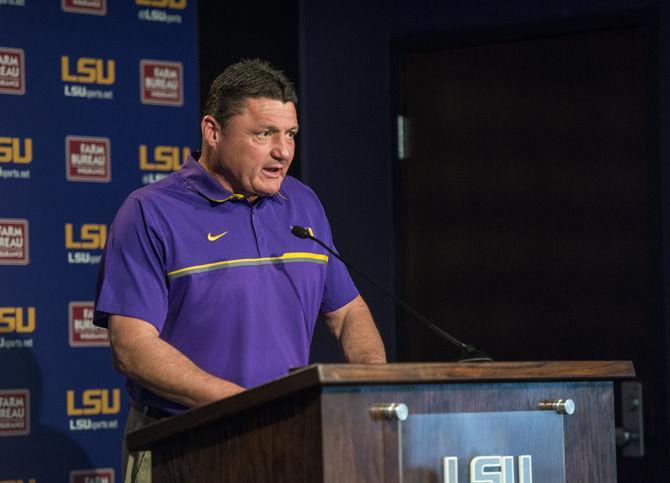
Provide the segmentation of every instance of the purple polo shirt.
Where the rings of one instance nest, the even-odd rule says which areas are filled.
[[[290,176],[285,177],[279,194],[262,198],[254,205],[222,188],[193,157],[189,157],[181,170],[160,181],[131,193],[121,207],[111,227],[99,273],[95,320],[97,325],[106,326],[108,314],[126,315],[147,321],[157,327],[161,338],[178,349],[203,370],[247,388],[259,385],[286,374],[289,368],[307,364],[311,339],[318,313],[334,311],[353,300],[358,293],[345,267],[315,242],[294,237],[290,231],[292,225],[309,226],[317,237],[332,245],[331,231],[322,206],[312,190]],[[127,386],[132,398],[141,403],[173,412],[185,410],[182,406],[163,399],[129,379]]]

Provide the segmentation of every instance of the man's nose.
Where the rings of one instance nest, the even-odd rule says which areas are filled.
[[[282,161],[288,161],[290,158],[292,150],[292,146],[289,141],[285,136],[279,136],[276,137],[273,148],[271,152],[271,155],[274,159]]]

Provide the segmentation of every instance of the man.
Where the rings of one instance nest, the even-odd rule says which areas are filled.
[[[384,347],[366,304],[359,295],[345,267],[314,242],[295,238],[290,231],[292,225],[306,226],[317,236],[332,244],[330,228],[319,200],[309,188],[286,174],[294,155],[297,126],[297,96],[288,78],[265,62],[254,60],[231,65],[212,84],[201,123],[202,151],[189,157],[179,172],[131,194],[121,207],[113,223],[101,266],[96,305],[96,323],[109,328],[115,368],[127,375],[131,406],[126,431],[156,420],[233,395],[286,374],[289,368],[306,364],[315,321],[320,315],[338,341],[347,361],[358,363],[385,363]],[[129,460],[137,473],[140,459]]]

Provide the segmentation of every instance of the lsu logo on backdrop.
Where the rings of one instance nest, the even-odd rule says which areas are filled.
[[[64,95],[67,97],[77,97],[89,99],[102,99],[109,100],[113,99],[113,91],[96,88],[92,86],[112,86],[115,82],[115,68],[116,64],[113,59],[106,59],[90,57],[79,57],[75,59],[67,55],[61,55],[61,80],[66,83],[64,86]]]
[[[71,181],[108,182],[111,180],[111,144],[109,138],[70,135],[66,137],[65,145],[66,155],[66,180]]]
[[[148,21],[166,23],[174,23],[181,24],[183,20],[181,14],[171,13],[163,9],[180,10],[184,10],[187,6],[187,0],[135,0],[136,5],[149,8],[144,8],[138,11],[138,19],[142,21]]]
[[[61,5],[62,10],[66,12],[75,13],[95,15],[106,15],[107,11],[106,4],[106,0],[62,0]]]
[[[191,152],[190,148],[186,147],[163,145],[154,146],[151,150],[146,144],[139,145],[139,164],[140,170],[144,173],[142,176],[142,184],[147,185],[159,180],[169,175],[171,172],[179,170],[185,160]]]
[[[69,481],[71,483],[115,483],[115,474],[113,468],[98,468],[94,469],[71,470],[70,474]]]
[[[0,349],[9,350],[19,348],[32,348],[34,343],[32,338],[25,337],[34,334],[36,327],[36,311],[35,307],[0,307]]]
[[[29,262],[29,249],[28,220],[24,219],[0,219],[0,265],[27,265]]]
[[[183,66],[181,62],[174,62],[157,60],[143,59],[140,62],[140,84],[141,102],[145,104],[154,104],[176,106],[183,106]]]
[[[118,429],[118,419],[107,419],[119,414],[121,407],[121,391],[117,388],[111,389],[86,389],[82,391],[66,390],[66,399],[67,415],[74,418],[69,420],[69,429],[72,431],[93,431],[109,429]],[[105,419],[98,419],[101,417],[105,417]],[[98,417],[96,420],[92,417]]]
[[[94,302],[89,301],[83,302],[71,302],[68,304],[69,324],[69,343],[70,347],[84,347],[109,346],[108,330],[98,327],[93,324],[94,310]]]
[[[30,170],[27,165],[31,163],[33,159],[33,142],[32,138],[27,138],[0,136],[0,179],[6,179],[10,178],[19,179],[30,179]]]
[[[6,47],[0,47],[0,93],[19,95],[25,94],[25,58],[23,49],[19,49]]]
[[[17,436],[28,435],[30,432],[30,391],[27,389],[7,389],[5,390],[0,390],[0,437],[7,436]]]
[[[82,224],[79,229],[75,229],[75,225],[71,223],[65,223],[65,246],[68,251],[68,264],[98,264],[102,255],[93,254],[92,251],[100,251],[104,248],[107,236],[107,226],[103,224]]]

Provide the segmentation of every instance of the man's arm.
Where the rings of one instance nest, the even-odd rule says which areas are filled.
[[[109,319],[110,340],[115,368],[151,391],[164,398],[190,408],[205,405],[243,391],[243,387],[209,374],[201,369],[175,348],[161,339],[156,328],[148,322],[134,318],[116,315],[112,315]]]
[[[386,363],[386,357],[383,343],[367,305],[359,294],[354,300],[342,307],[332,312],[326,313],[321,316],[332,333],[338,340],[346,361],[352,363],[358,363],[379,364]]]

